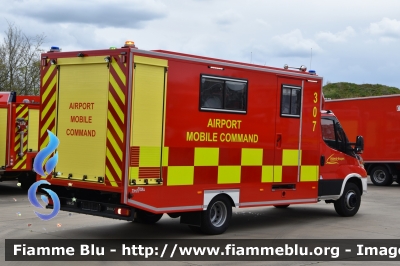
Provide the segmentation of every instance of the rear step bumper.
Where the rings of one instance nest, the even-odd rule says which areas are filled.
[[[129,206],[117,204],[113,204],[101,202],[96,202],[76,199],[68,198],[64,198],[60,197],[60,206],[61,204],[60,210],[70,212],[79,213],[109,218],[131,221],[134,219],[135,209]],[[47,205],[46,208],[49,209],[53,209],[53,205]],[[118,214],[118,209],[123,210],[119,213],[125,213],[125,215]],[[125,212],[129,211],[129,213]]]

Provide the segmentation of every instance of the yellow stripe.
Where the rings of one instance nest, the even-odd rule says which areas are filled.
[[[163,147],[162,154],[162,166],[168,166],[169,151],[169,147]]]
[[[118,178],[122,176],[122,172],[120,167],[115,160],[108,148],[107,147],[106,154],[106,155],[108,159],[112,165],[113,168],[118,176]]]
[[[22,118],[27,118],[28,108],[24,108],[26,109],[18,116]]]
[[[115,100],[111,93],[109,93],[109,101],[113,107],[117,114],[120,119],[121,122],[124,123],[124,114],[122,110]]]
[[[241,166],[219,166],[218,169],[218,184],[236,183],[240,183],[241,181]]]
[[[139,175],[139,167],[130,167],[130,179],[138,179]]]
[[[241,161],[241,165],[250,166],[260,166],[262,165],[263,153],[263,149],[259,149],[243,148],[242,150]]]
[[[112,126],[116,132],[120,140],[123,141],[123,133],[121,129],[116,122],[113,116],[109,110],[108,113],[108,118],[109,122],[113,125]]]
[[[116,63],[113,59],[112,66],[123,83],[123,85],[126,85],[126,82],[125,75],[119,66],[118,63]]]
[[[115,180],[107,167],[106,168],[106,175],[108,179],[113,187],[118,187],[117,182],[116,184]]]
[[[19,168],[21,164],[25,163],[27,157],[26,153],[21,159],[22,160],[17,161],[19,162],[13,166],[13,169],[17,169]],[[23,167],[22,169],[24,169]]]
[[[45,102],[46,99],[48,95],[49,95],[57,80],[57,75],[55,75],[49,84],[49,85],[42,95],[42,103]],[[53,70],[49,70],[46,74],[50,75],[51,74]],[[45,81],[45,78],[42,84],[45,84],[47,82],[47,78]]]
[[[112,145],[120,160],[122,160],[122,151],[121,149],[116,142],[114,138],[110,132],[111,131],[107,131],[107,139],[111,142],[111,146]]]
[[[48,144],[49,140],[49,138],[45,138],[45,139],[41,145],[40,149],[41,149],[45,148]],[[48,130],[54,133],[54,127],[52,128],[48,128]]]
[[[274,179],[273,177],[274,181],[275,182],[282,182],[282,166],[274,166]]]
[[[301,166],[300,175],[300,180],[301,182],[308,181],[318,181],[318,166]]]
[[[62,58],[58,58],[57,61],[57,65],[68,65],[95,64],[104,64],[108,63],[103,59],[106,57],[102,56],[86,56],[84,57],[80,57]]]
[[[262,166],[262,181],[260,182],[273,182],[274,176],[274,166]]]
[[[42,112],[41,115],[41,120],[43,120],[45,116],[46,116],[49,111],[49,110],[55,101],[55,96],[53,96],[52,99],[49,100],[48,104],[44,107]],[[54,113],[54,110],[53,111]]]
[[[194,163],[195,166],[218,166],[219,162],[219,148],[195,148]]]
[[[144,146],[140,147],[139,158],[139,167],[160,167],[161,155],[161,148],[159,147],[142,147]]]
[[[299,165],[299,150],[295,149],[285,149],[283,150],[282,159],[282,165],[285,166],[295,166]],[[301,149],[300,151],[300,160],[301,158]]]
[[[47,133],[47,129],[48,129],[51,123],[51,122],[55,120],[55,112],[52,112],[52,113],[49,118],[46,122],[41,130],[41,134],[39,135],[42,136],[40,137],[45,136],[43,135]],[[42,146],[41,147],[42,149]]]
[[[45,74],[43,78],[43,80],[42,84],[45,84],[49,78],[51,74],[54,70],[56,66],[55,65],[51,65],[48,70]]]
[[[169,166],[168,168],[168,172],[167,176],[168,176],[167,180],[167,184],[168,186],[179,185],[193,185],[194,179],[194,167],[192,166]]]
[[[112,75],[110,75],[110,83],[116,92],[118,96],[122,102],[123,104],[125,101],[125,96],[123,92]]]

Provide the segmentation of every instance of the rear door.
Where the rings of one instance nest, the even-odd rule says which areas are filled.
[[[164,131],[164,112],[166,89],[167,60],[134,55],[134,78],[132,104],[132,123],[130,143],[130,156],[131,158],[129,171],[130,185],[153,184],[153,185],[162,184],[162,178],[161,174]]]
[[[91,57],[87,63],[75,63],[74,59],[57,60],[60,62],[58,75],[59,75],[58,97],[56,127],[57,136],[60,142],[58,149],[59,157],[55,172],[59,172],[57,178],[77,180],[81,180],[87,182],[104,182],[105,173],[107,130],[108,98],[109,88],[109,68],[103,57],[99,58]]]

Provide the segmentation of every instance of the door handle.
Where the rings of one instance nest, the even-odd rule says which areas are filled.
[[[321,155],[320,160],[320,165],[323,166],[325,165],[325,156],[323,155]]]
[[[283,134],[280,133],[276,134],[276,146],[277,148],[281,148],[282,139],[282,135]]]

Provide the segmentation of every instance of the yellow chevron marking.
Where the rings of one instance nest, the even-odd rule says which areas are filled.
[[[122,175],[122,172],[120,167],[118,165],[113,156],[107,147],[106,154],[106,155],[110,162],[113,168],[118,176],[119,177],[123,176]]]
[[[117,63],[114,62],[116,61],[113,61],[112,66],[123,83],[123,85],[126,85],[125,75]]]
[[[116,142],[114,138],[110,132],[111,131],[107,131],[107,138],[111,143],[111,144],[115,150],[115,151],[117,154],[120,160],[122,160],[122,151],[121,149]]]
[[[109,101],[115,110],[121,122],[124,123],[124,114],[120,107],[119,106],[116,102],[114,98],[110,92],[109,95]]]
[[[54,94],[53,99],[51,99],[45,107],[42,112],[41,119],[42,119],[46,116],[49,111],[49,110],[55,101],[55,96]]]
[[[40,135],[41,137],[44,136],[45,133],[47,133],[47,129],[48,129],[51,123],[51,122],[55,120],[55,112],[52,112],[52,113],[49,118],[46,122],[41,130],[41,134]],[[53,131],[52,129],[51,131]]]
[[[110,75],[110,83],[123,103],[125,103],[125,96],[123,92],[120,87],[119,87],[117,83],[112,75]]]
[[[52,80],[49,85],[47,89],[46,89],[42,95],[42,104],[52,90],[50,89],[53,88],[57,80],[57,74]],[[43,80],[42,84],[45,84],[53,71],[55,67],[53,65],[47,72],[44,77]]]
[[[19,117],[25,118],[26,120],[28,112],[28,108],[25,108],[25,110],[23,110],[21,114],[20,113]],[[18,109],[17,113],[19,111]]]
[[[118,187],[117,183],[115,181],[111,173],[107,167],[106,168],[106,176],[110,182],[113,187]]]
[[[108,118],[109,122],[113,125],[112,126],[116,132],[121,141],[123,141],[123,133],[122,131],[116,122],[110,111],[108,111]]]
[[[19,169],[22,164],[25,163],[26,159],[27,159],[27,155],[25,154],[18,162],[18,163],[13,166],[13,169]],[[26,163],[24,167],[22,167],[23,170],[25,166],[26,169]]]

